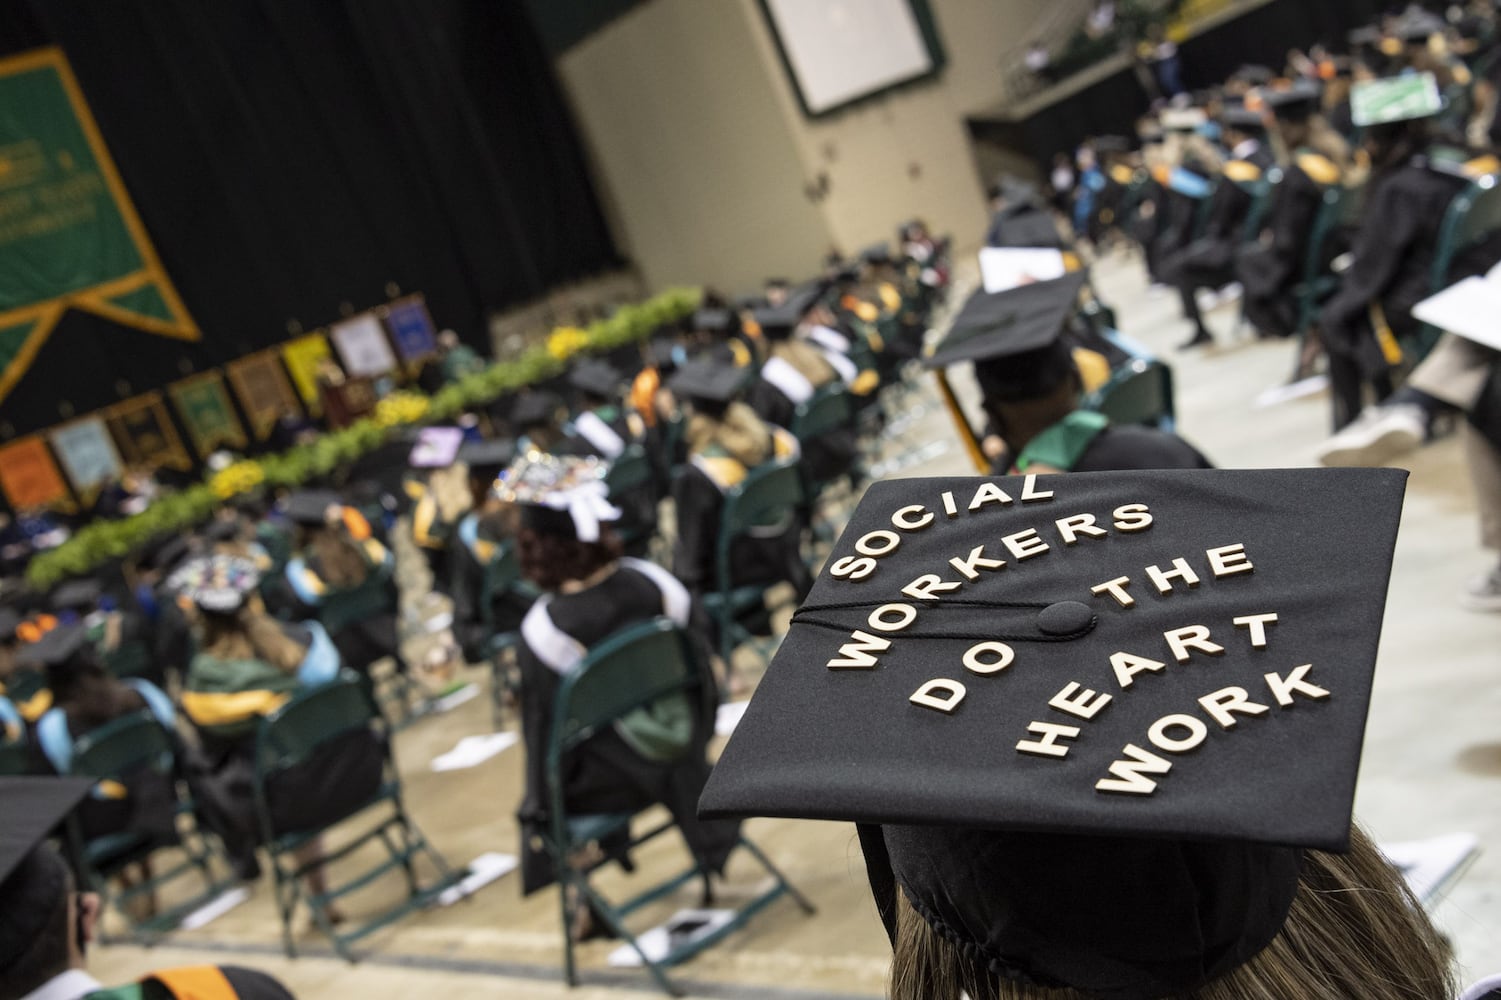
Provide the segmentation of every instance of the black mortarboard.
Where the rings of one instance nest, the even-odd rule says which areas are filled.
[[[60,611],[69,610],[83,612],[93,611],[97,606],[102,593],[102,586],[96,578],[85,577],[69,581],[57,587],[50,597],[49,602],[53,610]]]
[[[14,637],[17,629],[25,620],[18,610],[8,605],[0,605],[0,642],[10,642]]]
[[[544,390],[535,390],[524,393],[516,400],[512,412],[512,422],[519,428],[523,429],[535,425],[552,423],[557,419],[563,407],[562,401],[555,393]]]
[[[68,663],[89,645],[87,626],[79,621],[67,624],[59,624],[45,633],[36,641],[22,647],[17,656],[17,662],[21,665],[33,668],[39,671],[50,671]]]
[[[667,387],[677,396],[691,400],[726,403],[734,399],[745,385],[748,373],[747,369],[700,360],[693,360],[679,368],[667,382]]]
[[[1357,48],[1362,47],[1374,47],[1380,44],[1384,36],[1382,29],[1378,26],[1368,25],[1348,31],[1347,40],[1350,46]]]
[[[287,498],[284,510],[288,519],[297,524],[308,526],[318,526],[327,523],[329,507],[342,507],[344,502],[342,497],[336,492],[329,490],[302,490],[293,493]]]
[[[889,243],[882,241],[868,247],[861,251],[860,258],[864,263],[875,265],[889,263],[891,259],[891,253]]]
[[[1285,90],[1267,90],[1260,92],[1264,101],[1277,119],[1289,121],[1302,121],[1319,109],[1322,96],[1322,86],[1314,81],[1298,81]]]
[[[1265,121],[1260,113],[1249,109],[1242,105],[1227,105],[1219,116],[1222,126],[1244,132],[1262,132],[1266,129]]]
[[[818,304],[826,289],[823,282],[816,281],[803,284],[791,290],[784,302],[777,306],[757,310],[754,315],[755,321],[769,337],[777,332],[790,330],[798,324],[806,314]]]
[[[668,337],[658,337],[651,340],[648,345],[647,352],[651,364],[661,370],[670,370],[676,368],[681,350],[680,346],[675,339]]]
[[[0,799],[6,806],[0,813],[0,897],[6,904],[0,907],[0,977],[31,948],[38,934],[42,932],[61,905],[66,905],[67,869],[59,857],[44,846],[44,842],[88,792],[92,784],[89,779],[54,777],[0,777]]]
[[[1089,473],[1055,477],[890,480],[873,484],[853,515],[708,781],[700,803],[701,815],[815,818],[859,822],[874,891],[889,921],[897,886],[931,926],[997,975],[1126,1000],[1185,994],[1253,957],[1279,932],[1297,888],[1302,848],[1344,851],[1406,472],[1385,469]]]
[[[1232,75],[1232,79],[1244,82],[1254,86],[1263,86],[1275,78],[1276,74],[1272,69],[1266,66],[1257,64],[1246,64],[1241,67]]]
[[[1392,36],[1406,43],[1425,43],[1434,35],[1444,33],[1448,27],[1447,21],[1419,7],[1409,7],[1391,26]]]
[[[606,361],[595,359],[586,359],[575,365],[570,372],[568,377],[569,383],[572,387],[596,397],[611,398],[619,395],[624,378],[620,371]]]
[[[204,538],[212,542],[228,542],[235,541],[241,534],[242,526],[238,519],[214,518],[203,531]]]
[[[188,538],[180,534],[171,534],[165,536],[150,546],[143,555],[142,564],[148,569],[159,572],[167,572],[190,554],[192,549],[191,543]]]
[[[1114,135],[1104,135],[1092,140],[1091,145],[1097,153],[1125,153],[1131,151],[1133,145],[1131,141],[1124,136]]]
[[[931,368],[945,367],[964,361],[974,361],[987,397],[998,400],[1033,398],[1048,393],[1060,383],[1072,366],[1071,351],[1060,339],[1077,307],[1079,294],[1088,278],[1085,272],[1078,271],[1050,281],[1028,284],[1000,293],[977,292],[972,295],[925,364]]]
[[[698,331],[722,333],[732,329],[733,317],[730,311],[726,309],[699,309],[692,315],[692,328]]]
[[[458,450],[456,458],[470,468],[471,472],[482,472],[489,471],[497,473],[512,462],[516,451],[514,442],[508,439],[490,439],[477,441],[466,441]]]

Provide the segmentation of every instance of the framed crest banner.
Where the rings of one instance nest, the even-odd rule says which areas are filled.
[[[310,413],[316,416],[321,413],[321,402],[318,381],[318,369],[323,360],[331,356],[330,346],[322,332],[314,332],[283,345],[281,355],[297,391]]]
[[[367,312],[330,325],[330,337],[338,352],[346,373],[352,377],[375,377],[392,371],[398,364],[379,317],[374,312]]]
[[[174,406],[188,431],[198,456],[202,458],[221,447],[243,448],[248,442],[219,371],[211,372],[180,381],[167,388]]]
[[[297,394],[287,376],[277,352],[273,350],[258,353],[226,365],[226,375],[257,440],[264,440],[275,427],[282,415],[298,412],[301,408]]]
[[[438,349],[436,330],[422,295],[414,295],[391,302],[385,311],[385,323],[403,361],[409,362],[420,361],[437,353]]]
[[[169,467],[183,471],[191,469],[193,464],[160,393],[151,392],[116,405],[102,412],[105,420],[126,460],[132,464]]]
[[[67,485],[44,439],[33,435],[0,447],[0,486],[12,507],[18,510],[43,507],[68,506],[71,499]]]
[[[123,470],[122,462],[103,419],[97,415],[68,423],[50,432],[49,440],[76,494],[86,503],[92,502],[104,482],[122,477]]]

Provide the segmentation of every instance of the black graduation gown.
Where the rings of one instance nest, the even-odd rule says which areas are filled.
[[[1262,335],[1290,336],[1297,331],[1297,303],[1292,294],[1293,288],[1302,280],[1311,238],[1327,186],[1310,175],[1301,164],[1316,154],[1301,152],[1284,169],[1283,178],[1274,191],[1267,218],[1269,239],[1245,248],[1236,261],[1236,277],[1244,286],[1244,305],[1246,316]],[[1326,255],[1331,261],[1340,251],[1337,246],[1326,247]],[[1318,157],[1330,169],[1335,169],[1329,161]]]
[[[1431,273],[1440,229],[1450,203],[1469,183],[1463,176],[1434,168],[1425,157],[1419,157],[1372,180],[1362,223],[1353,240],[1353,262],[1335,295],[1323,306],[1320,319],[1324,345],[1332,356],[1339,355],[1367,378],[1385,374],[1389,366],[1371,329],[1370,308],[1378,303],[1392,332],[1399,337],[1415,331],[1420,325],[1411,315],[1412,306],[1432,294]],[[1486,248],[1455,262],[1451,275],[1453,279],[1485,270]]]
[[[843,475],[852,473],[859,446],[854,427],[838,429],[801,442],[803,463],[811,480],[818,482],[830,482]],[[794,423],[797,404],[774,385],[762,379],[755,382],[746,392],[745,401],[766,424],[789,429]]]
[[[672,489],[677,522],[677,537],[674,548],[673,572],[696,597],[717,590],[717,550],[726,486],[717,482],[703,469],[689,462],[675,478]],[[732,587],[791,581],[802,595],[811,587],[811,580],[800,554],[801,520],[795,512],[789,512],[788,527],[784,532],[765,538],[743,537],[732,542],[729,549]]]
[[[1052,215],[1047,209],[1035,204],[1025,203],[1008,205],[994,215],[986,234],[986,245],[990,247],[1041,248],[1069,249],[1067,242],[1062,238]]]
[[[713,735],[718,693],[705,657],[700,657],[704,672],[692,739],[679,761],[665,764],[649,761],[636,752],[613,728],[603,730],[562,759],[561,766],[565,806],[571,815],[631,813],[658,803],[672,813],[692,853],[708,869],[720,872],[738,837],[739,821],[699,821],[696,805],[711,768],[706,756],[706,744]],[[534,836],[548,828],[546,750],[560,677],[525,640],[517,650],[521,678],[520,711],[526,755],[526,788],[520,809],[523,896],[544,888],[557,878],[550,857],[534,843]],[[598,585],[580,593],[555,595],[546,607],[532,612],[546,615],[554,627],[588,650],[618,631],[664,614],[664,593],[648,575],[625,564]],[[608,852],[616,845],[600,844]]]
[[[1242,240],[1246,221],[1253,205],[1252,195],[1228,177],[1221,178],[1211,198],[1205,230],[1203,234],[1163,262],[1163,274],[1173,283],[1197,288],[1228,283],[1231,277],[1235,252]],[[1275,165],[1272,156],[1264,145],[1259,145],[1244,160],[1263,173]]]
[[[1206,469],[1214,467],[1198,450],[1176,435],[1144,427],[1108,427],[1089,446],[1071,471],[1079,472],[1180,469]]]

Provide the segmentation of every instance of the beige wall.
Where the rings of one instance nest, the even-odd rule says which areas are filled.
[[[757,0],[651,0],[563,55],[558,68],[583,131],[617,236],[652,288],[678,282],[708,283],[735,293],[754,289],[766,274],[810,275],[831,244],[849,254],[892,235],[900,222],[919,215],[966,250],[977,246],[985,227],[984,186],[965,127],[964,116],[998,103],[1006,70],[1001,61],[1065,6],[1082,9],[1090,0],[930,0],[948,61],[941,77],[819,119],[803,116]],[[815,203],[804,192],[826,174],[827,194]]]
[[[617,238],[653,289],[679,283],[708,284],[735,293],[753,290],[770,274],[804,275],[815,270],[831,239],[823,215],[806,197],[797,146],[776,101],[772,79],[755,48],[746,23],[730,0],[651,0],[563,55],[558,67],[587,145]]]

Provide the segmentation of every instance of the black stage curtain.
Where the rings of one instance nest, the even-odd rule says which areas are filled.
[[[337,318],[344,303],[359,310],[385,301],[387,283],[426,294],[434,320],[484,348],[486,314],[620,262],[588,176],[582,148],[549,62],[523,4],[473,0],[0,0],[0,55],[53,44],[65,51],[159,254],[205,338],[196,346],[154,337],[90,316],[70,312],[4,405],[4,435],[53,425],[70,411],[86,412],[284,340],[291,320],[311,329]]]
[[[1280,70],[1290,47],[1306,48],[1320,41],[1343,51],[1348,30],[1374,21],[1387,5],[1381,0],[1277,0],[1188,40],[1180,49],[1186,87],[1198,90],[1222,83],[1234,70],[1247,63],[1261,63]],[[1135,119],[1148,110],[1150,101],[1134,70],[1128,69],[1112,75],[1020,122],[973,120],[969,124],[974,138],[1030,155],[1045,172],[1056,153],[1071,153],[1088,137],[1109,134],[1131,134]]]

